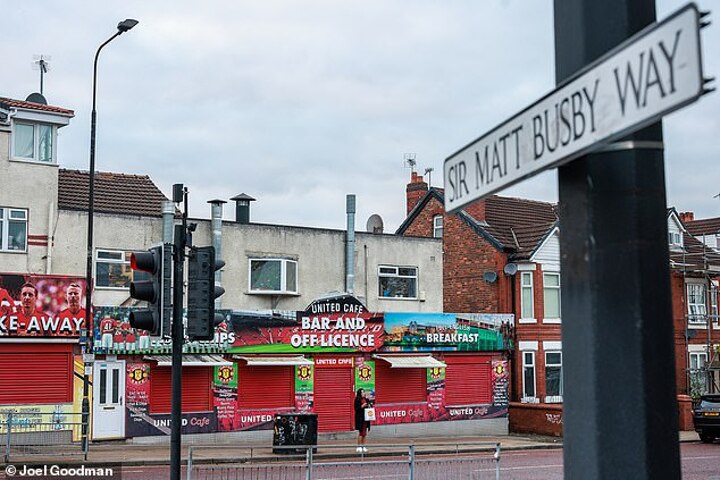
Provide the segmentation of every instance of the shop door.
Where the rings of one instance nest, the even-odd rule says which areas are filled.
[[[124,406],[125,388],[125,361],[98,361],[94,363],[93,380],[93,416],[92,427],[93,439],[123,438],[125,434],[125,410]]]
[[[328,432],[349,431],[354,429],[354,381],[352,368],[315,368],[314,390],[315,412],[318,416],[318,432]]]

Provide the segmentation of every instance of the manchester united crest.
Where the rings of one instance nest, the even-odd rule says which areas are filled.
[[[234,370],[232,366],[226,365],[227,366],[222,366],[217,369],[217,379],[220,383],[224,384],[228,384],[232,381],[234,374]]]

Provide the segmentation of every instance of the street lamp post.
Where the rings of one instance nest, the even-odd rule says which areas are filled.
[[[99,55],[102,49],[109,43],[121,34],[130,30],[140,22],[133,19],[127,19],[117,24],[117,32],[102,44],[98,48],[94,58],[92,106],[91,121],[90,152],[89,180],[88,215],[87,244],[86,274],[85,297],[86,301],[85,308],[85,333],[86,343],[85,352],[92,354],[93,350],[93,329],[92,296],[93,235],[94,205],[95,163],[96,113],[97,68]],[[82,418],[82,438],[83,450],[87,459],[88,446],[89,388],[89,373],[92,363],[85,361],[83,383]]]

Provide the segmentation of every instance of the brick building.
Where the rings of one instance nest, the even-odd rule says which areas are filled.
[[[563,398],[559,230],[556,205],[548,203],[494,195],[471,204],[456,214],[444,215],[444,190],[430,186],[414,171],[406,188],[407,217],[395,233],[406,236],[431,236],[443,238],[443,304],[446,311],[472,311],[490,313],[512,313],[515,317],[515,348],[512,354],[512,388],[510,408],[510,431],[562,435],[562,398]],[[673,209],[668,209],[668,239],[670,252],[676,361],[677,390],[685,400],[701,391],[719,391],[717,351],[720,338],[717,313],[720,235],[720,219],[694,220],[691,213],[680,215]]]

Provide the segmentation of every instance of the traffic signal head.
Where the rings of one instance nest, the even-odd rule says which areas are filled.
[[[224,288],[215,285],[215,272],[224,266],[224,262],[215,258],[215,249],[211,246],[205,247],[193,247],[189,258],[188,269],[188,297],[187,320],[187,335],[192,340],[211,340],[214,336],[215,327],[223,320],[223,316],[215,313],[215,299],[224,294]]]
[[[146,330],[153,336],[170,336],[170,314],[172,310],[170,293],[172,273],[172,250],[170,245],[161,245],[144,252],[132,252],[131,257],[131,268],[135,271],[143,271],[150,274],[150,279],[130,283],[130,296],[135,299],[148,302],[148,308],[131,312],[129,320],[132,327],[137,329]]]

